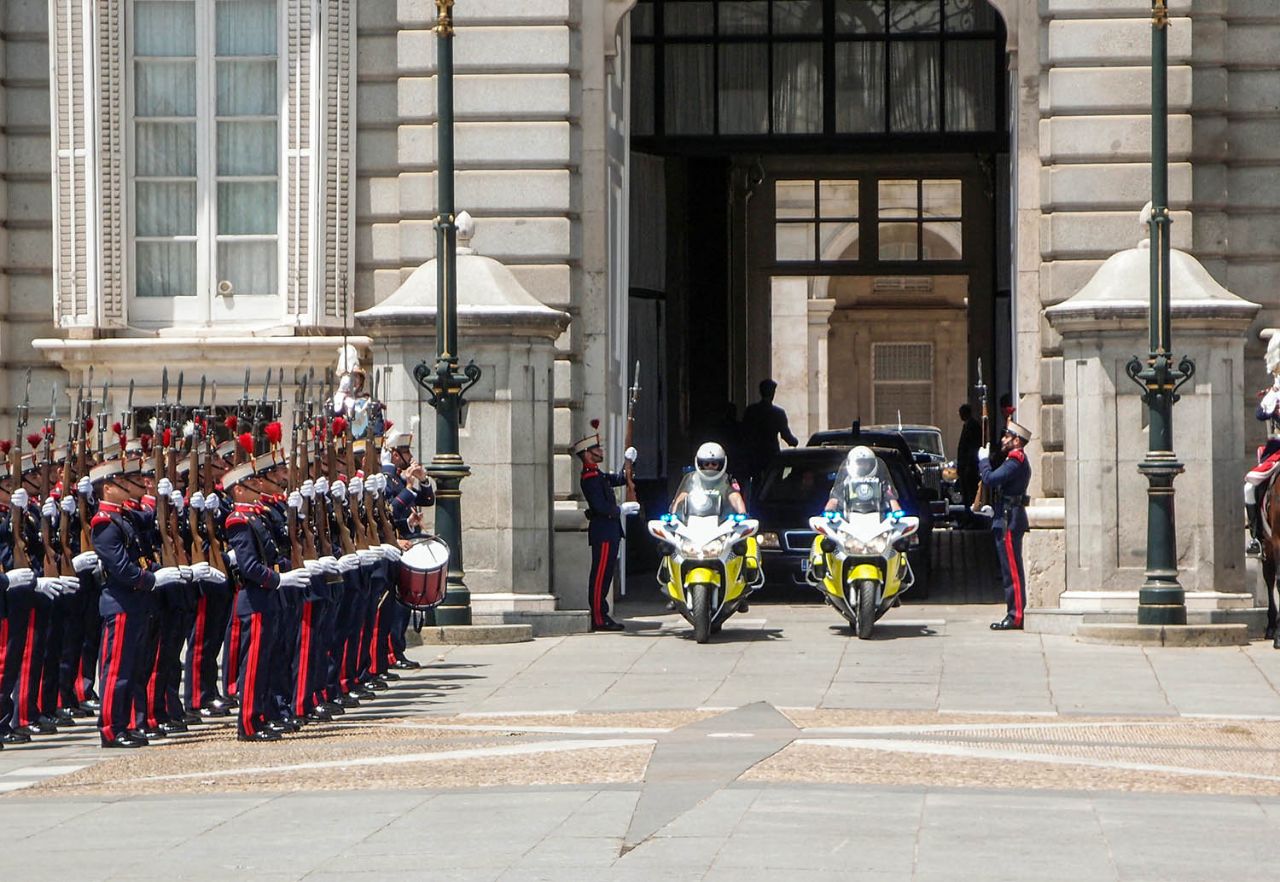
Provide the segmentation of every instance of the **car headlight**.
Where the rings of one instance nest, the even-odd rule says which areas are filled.
[[[758,543],[761,548],[766,549],[777,549],[781,547],[780,543],[779,534],[775,532],[763,532],[759,534]]]
[[[948,466],[943,468],[942,473],[942,479],[949,481],[956,481],[958,478],[958,474],[957,469],[953,466]]]

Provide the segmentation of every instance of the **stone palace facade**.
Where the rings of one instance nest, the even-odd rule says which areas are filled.
[[[797,432],[889,418],[898,400],[955,439],[955,405],[967,397],[979,356],[1033,432],[1032,606],[1078,614],[1124,611],[1142,577],[1144,485],[1132,467],[1146,449],[1137,397],[1117,358],[1145,352],[1145,323],[1113,288],[1136,280],[1132,301],[1146,302],[1145,279],[1118,269],[1088,289],[1104,261],[1143,238],[1135,220],[1150,191],[1150,3],[1125,0],[456,0],[457,197],[476,223],[460,268],[462,355],[484,368],[462,436],[468,579],[479,615],[534,618],[585,607],[586,547],[570,444],[598,417],[617,460],[632,366],[642,356],[641,474],[656,495],[675,478],[701,428],[753,401],[756,381],[777,374]],[[432,414],[410,377],[414,364],[433,355],[435,171],[434,1],[425,0],[5,0],[0,18],[0,423],[10,423],[30,367],[34,403],[82,380],[90,363],[119,397],[131,378],[145,400],[165,363],[217,381],[223,404],[239,396],[244,370],[286,369],[285,399],[310,367],[322,374],[347,339],[376,366],[397,422],[421,416],[420,453],[431,457]],[[1194,353],[1201,369],[1175,413],[1175,439],[1189,471],[1179,480],[1180,542],[1193,609],[1216,613],[1247,607],[1238,480],[1261,433],[1247,414],[1262,376],[1263,331],[1280,318],[1280,6],[1270,0],[1171,0],[1171,183],[1175,246],[1199,260],[1175,295],[1175,343]],[[932,366],[918,376],[894,361],[914,352]]]

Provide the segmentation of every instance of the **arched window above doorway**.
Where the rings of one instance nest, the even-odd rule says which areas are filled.
[[[854,139],[993,134],[1004,131],[1003,26],[988,0],[639,0],[632,17],[632,133],[638,139],[759,138],[765,136]]]

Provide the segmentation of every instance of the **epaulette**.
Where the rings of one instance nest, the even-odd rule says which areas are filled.
[[[95,514],[90,523],[92,527],[102,526],[111,522],[110,515],[104,512],[100,512]]]
[[[1007,457],[1022,462],[1026,462],[1026,456],[1024,452],[1021,448],[1015,448],[1010,450]]]
[[[246,526],[249,522],[245,516],[237,513],[233,513],[226,518],[225,523],[225,527],[229,529],[236,526]]]
[[[584,470],[581,474],[582,479],[592,478],[597,476],[600,474],[599,469],[594,468]]]

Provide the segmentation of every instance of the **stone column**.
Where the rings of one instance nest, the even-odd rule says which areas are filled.
[[[552,525],[552,410],[554,343],[568,325],[569,316],[539,303],[498,261],[477,255],[470,249],[470,217],[459,216],[458,281],[459,350],[462,363],[474,360],[483,372],[479,384],[467,392],[460,451],[472,474],[462,483],[462,514],[468,585],[475,624],[531,624],[535,636],[587,631],[588,619],[585,610],[561,609],[553,592]],[[435,259],[418,268],[395,293],[377,306],[357,314],[360,324],[373,338],[373,365],[387,370],[386,403],[397,426],[406,426],[418,415],[418,456],[428,459],[434,449],[429,406],[411,371],[422,359],[433,360],[435,351]]]
[[[808,336],[809,421],[808,434],[830,427],[830,409],[827,391],[829,387],[829,351],[830,321],[837,302],[832,298],[811,299],[807,302]]]
[[[1145,481],[1135,468],[1146,450],[1141,392],[1124,370],[1131,357],[1148,352],[1149,252],[1145,243],[1111,257],[1076,296],[1046,311],[1046,317],[1064,342],[1064,407],[1066,588],[1058,610],[1029,609],[1028,629],[1071,632],[1081,623],[1133,621],[1145,568]],[[1175,481],[1180,582],[1186,590],[1189,623],[1246,622],[1262,630],[1251,592],[1246,590],[1242,532],[1243,418],[1239,404],[1243,387],[1243,353],[1246,331],[1260,307],[1226,291],[1186,252],[1174,250],[1172,258],[1172,313],[1175,356],[1190,355],[1198,366],[1174,410],[1174,448],[1186,471]]]

